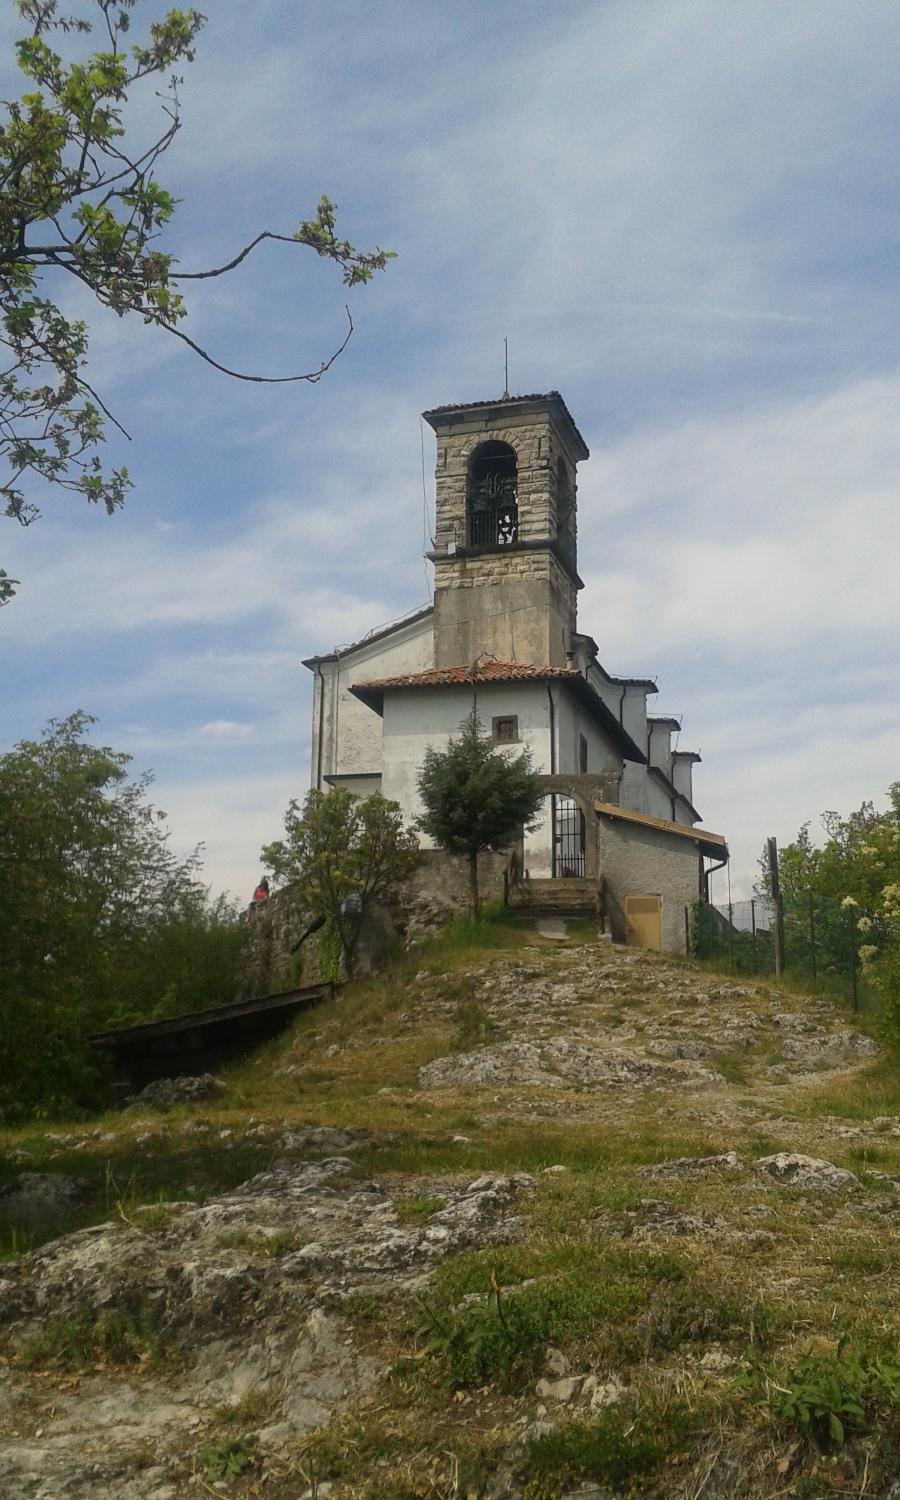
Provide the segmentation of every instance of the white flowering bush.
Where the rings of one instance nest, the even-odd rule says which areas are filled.
[[[883,1028],[900,1045],[900,781],[890,788],[888,810],[881,812],[870,801],[845,818],[832,811],[822,816],[826,842],[816,848],[806,824],[794,842],[781,849],[780,871],[787,926],[794,926],[803,938],[808,932],[808,914],[811,903],[815,911],[816,937],[820,972],[846,976],[854,948],[868,991],[876,997]],[[767,873],[764,866],[761,894],[767,894]]]

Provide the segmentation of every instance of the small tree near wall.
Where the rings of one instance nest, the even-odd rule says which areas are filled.
[[[473,918],[479,911],[478,854],[482,851],[499,851],[509,846],[524,828],[534,826],[544,795],[540,776],[534,772],[528,749],[514,758],[497,749],[482,730],[475,710],[461,725],[459,738],[451,739],[443,752],[428,748],[417,782],[425,810],[418,826],[448,853],[467,856],[469,864],[469,913]]]
[[[285,814],[285,838],[262,848],[262,861],[280,883],[294,884],[301,905],[327,919],[328,930],[339,947],[347,976],[353,976],[362,920],[371,903],[385,898],[413,869],[419,856],[415,834],[404,829],[399,806],[377,794],[362,800],[343,788],[326,793],[310,791],[302,808],[292,799]]]

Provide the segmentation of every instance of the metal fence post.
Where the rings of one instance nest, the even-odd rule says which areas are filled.
[[[784,918],[780,887],[777,842],[773,836],[767,839],[768,863],[771,891],[774,907],[775,924],[774,929],[775,968],[776,977],[782,977],[784,962]]]
[[[811,976],[814,985],[817,980],[816,947],[815,912],[812,887],[808,892],[809,926],[809,932],[811,967]]]
[[[758,969],[757,937],[756,918],[756,904],[754,899],[751,899],[750,905],[751,913],[752,954],[752,969],[755,974]]]

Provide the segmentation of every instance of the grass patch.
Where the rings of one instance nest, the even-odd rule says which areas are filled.
[[[555,1500],[563,1491],[581,1479],[629,1489],[629,1494],[655,1485],[663,1465],[669,1471],[688,1457],[710,1417],[704,1409],[677,1402],[662,1403],[657,1399],[643,1402],[637,1409],[619,1405],[603,1411],[591,1421],[574,1422],[529,1442],[525,1470],[526,1493],[535,1500]]]
[[[453,1050],[464,1052],[490,1041],[495,1036],[495,1026],[485,1006],[479,1001],[472,997],[459,1002],[456,1011],[456,1030],[452,1042]]]
[[[625,1248],[602,1248],[585,1241],[561,1242],[531,1246],[500,1247],[495,1251],[463,1254],[441,1267],[435,1277],[433,1297],[421,1299],[422,1319],[417,1331],[433,1359],[440,1383],[455,1389],[495,1382],[504,1390],[520,1390],[539,1372],[547,1343],[560,1344],[590,1336],[592,1359],[631,1364],[691,1342],[769,1336],[777,1318],[770,1311],[708,1287],[687,1259],[665,1252],[638,1253]]]
[[[395,1215],[400,1223],[414,1225],[423,1224],[435,1213],[446,1207],[446,1200],[440,1196],[423,1194],[399,1199],[395,1201],[394,1206]]]
[[[837,1080],[831,1081],[821,1089],[803,1091],[793,1104],[794,1111],[803,1118],[818,1118],[826,1116],[855,1120],[867,1120],[900,1115],[900,1053],[893,1051],[869,1066]]]
[[[850,1241],[843,1241],[828,1255],[828,1263],[835,1272],[846,1275],[868,1277],[880,1275],[893,1269],[896,1264],[896,1255],[892,1248],[884,1248],[868,1243],[857,1244]]]
[[[28,1368],[84,1369],[93,1367],[149,1365],[156,1368],[163,1363],[163,1353],[146,1304],[142,1304],[135,1314],[112,1308],[98,1313],[86,1307],[71,1316],[47,1320],[38,1334],[22,1342],[17,1349],[18,1359]]]
[[[242,1430],[253,1429],[267,1422],[277,1407],[281,1398],[281,1392],[274,1386],[250,1388],[240,1400],[233,1404],[217,1407],[213,1412],[214,1420],[220,1425],[226,1427],[236,1427]]]
[[[222,1232],[217,1238],[216,1244],[222,1248],[244,1249],[252,1253],[261,1253],[271,1259],[277,1259],[302,1247],[303,1242],[296,1237],[294,1231],[285,1228],[266,1233],[255,1233],[240,1229]]]

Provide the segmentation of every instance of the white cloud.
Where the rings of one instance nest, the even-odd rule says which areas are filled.
[[[197,736],[221,742],[231,742],[247,740],[253,738],[255,731],[252,725],[224,719],[218,719],[203,724],[196,730]]]
[[[254,883],[259,843],[275,834],[284,803],[304,787],[309,683],[299,657],[355,637],[425,598],[418,412],[427,405],[499,391],[502,336],[510,336],[512,389],[561,388],[595,453],[580,478],[582,618],[611,670],[659,673],[660,706],[684,713],[682,744],[703,748],[696,798],[707,822],[729,834],[742,881],[767,831],[786,838],[827,804],[848,807],[882,790],[895,771],[897,678],[885,642],[899,626],[897,474],[900,470],[892,206],[897,188],[896,80],[900,32],[882,4],[858,0],[851,29],[842,8],[810,0],[727,8],[712,0],[609,6],[520,7],[513,29],[503,8],[459,1],[449,39],[445,6],[384,3],[372,28],[343,0],[297,7],[294,0],[259,0],[251,67],[241,8],[218,7],[185,82],[185,125],[161,178],[184,196],[168,244],[194,265],[231,250],[263,222],[288,227],[325,189],[340,201],[345,230],[359,244],[378,238],[402,251],[385,278],[360,294],[357,332],[347,354],[320,387],[260,391],[213,376],[152,331],[91,314],[96,383],[137,438],[128,460],[143,480],[121,519],[51,508],[33,534],[8,535],[3,564],[25,581],[19,601],[0,617],[13,685],[1,703],[10,740],[77,700],[98,707],[111,740],[155,761],[179,837],[209,841],[211,877],[240,890]],[[194,298],[190,329],[247,368],[283,369],[330,345],[344,296],[331,269],[286,247]]]

